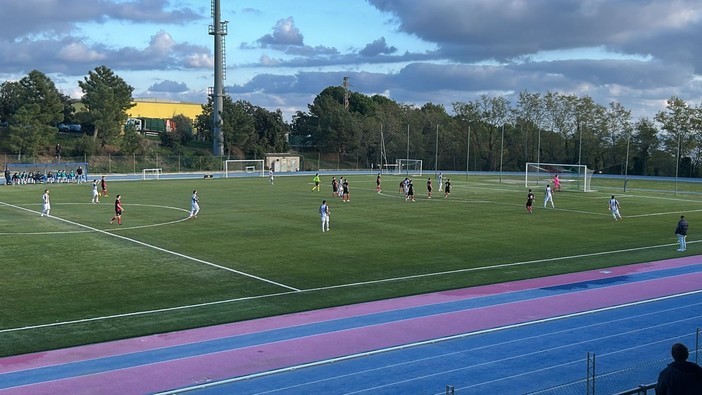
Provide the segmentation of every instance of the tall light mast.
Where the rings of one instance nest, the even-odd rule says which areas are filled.
[[[227,27],[228,21],[221,22],[220,0],[212,0],[211,11],[213,19],[213,25],[209,25],[209,34],[214,36],[214,55],[215,59],[214,68],[214,88],[210,89],[209,95],[213,97],[213,154],[216,156],[224,156],[224,142],[222,126],[223,94],[224,96],[223,81],[226,77],[225,37],[227,34]]]
[[[344,89],[344,108],[348,110],[349,106],[349,98],[350,94],[349,87],[350,89],[349,77],[343,77],[343,80],[342,85]]]

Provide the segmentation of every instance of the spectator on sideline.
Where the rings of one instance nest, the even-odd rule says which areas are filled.
[[[660,372],[656,386],[656,395],[683,395],[702,394],[702,367],[692,362],[687,361],[689,354],[687,347],[681,343],[677,343],[672,346],[671,353],[674,361],[667,365],[667,367]]]
[[[678,252],[682,252],[686,250],[686,239],[688,228],[688,224],[686,220],[684,215],[681,215],[680,220],[679,220],[676,228],[675,233],[678,239],[679,245]]]

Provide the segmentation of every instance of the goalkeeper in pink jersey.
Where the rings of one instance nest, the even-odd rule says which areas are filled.
[[[561,190],[561,186],[559,176],[560,175],[556,174],[553,181],[554,187],[554,191],[559,191]]]

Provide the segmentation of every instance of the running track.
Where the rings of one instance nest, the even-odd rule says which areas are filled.
[[[693,347],[689,334],[702,323],[702,255],[654,262],[379,301],[66,349],[0,358],[0,394],[139,394],[160,392],[209,394],[416,393],[442,394],[446,384],[455,386],[457,394],[506,394],[526,392],[584,378],[584,354],[592,351],[604,356],[603,367],[617,369],[666,356],[671,343],[682,340]]]

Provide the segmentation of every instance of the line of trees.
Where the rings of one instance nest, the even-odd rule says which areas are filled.
[[[304,112],[299,110],[287,124],[280,110],[271,111],[225,95],[222,116],[226,156],[244,159],[262,158],[268,152],[287,152],[291,145],[300,150],[335,154],[368,169],[403,158],[423,160],[425,168],[446,170],[521,171],[526,162],[543,162],[585,164],[592,169],[608,173],[623,173],[645,175],[674,175],[699,177],[702,158],[702,105],[694,106],[677,97],[670,97],[665,108],[652,118],[632,119],[631,112],[615,101],[606,106],[597,103],[590,97],[549,92],[543,93],[521,92],[515,104],[503,97],[484,95],[472,101],[452,103],[452,116],[440,105],[428,103],[419,107],[396,102],[384,96],[346,92],[341,86],[330,86],[321,91]],[[133,101],[133,88],[106,66],[99,66],[89,72],[79,84],[83,94],[80,106],[58,91],[52,80],[36,69],[18,81],[0,83],[0,135],[3,147],[20,156],[35,157],[50,152],[60,122],[81,124],[84,134],[68,155],[98,154],[109,146],[124,154],[147,154],[155,145],[124,125]],[[181,153],[184,145],[196,134],[202,140],[211,141],[213,104],[211,97],[196,120],[176,116],[176,134],[163,134],[160,149]]]
[[[108,152],[126,155],[150,155],[159,147],[158,143],[147,139],[132,127],[126,126],[127,112],[133,105],[133,88],[106,66],[99,66],[89,72],[78,84],[83,93],[81,100],[75,100],[59,92],[53,81],[40,71],[34,70],[18,81],[6,81],[0,84],[0,149],[8,150],[24,161],[30,161],[42,155],[55,155],[53,150],[59,123],[80,124],[83,135],[70,147],[63,147],[63,156],[95,155]],[[267,152],[285,152],[289,150],[287,139],[289,127],[279,110],[272,112],[244,101],[233,102],[230,97],[226,97],[222,114],[224,120],[225,146],[228,156],[240,158],[262,158]],[[212,140],[212,98],[202,107],[203,111],[194,121],[182,115],[174,115],[175,133],[161,133],[160,149],[180,155],[184,146],[197,135],[203,140]]]
[[[484,171],[506,170],[522,171],[526,162],[585,164],[590,168],[605,173],[651,175],[673,175],[679,158],[681,176],[698,177],[702,155],[702,106],[695,107],[676,97],[668,99],[666,109],[657,113],[654,118],[632,119],[631,112],[615,101],[606,106],[595,103],[591,97],[570,95],[553,92],[539,93],[521,92],[516,103],[512,104],[505,97],[484,95],[474,101],[453,103],[453,115],[449,115],[443,106],[428,103],[420,107],[401,104],[379,95],[369,96],[353,92],[349,93],[348,107],[344,105],[346,93],[342,87],[328,87],[316,97],[307,112],[297,112],[291,122],[292,145],[360,159],[368,167],[402,158],[421,159],[427,169]]]

